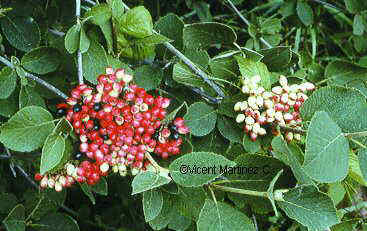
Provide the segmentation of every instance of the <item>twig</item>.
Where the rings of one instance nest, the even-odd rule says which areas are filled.
[[[352,138],[350,138],[350,140],[361,147],[365,149],[367,149],[367,146],[356,140]]]
[[[218,104],[220,101],[216,98],[209,95],[203,91],[198,88],[193,88],[195,87],[191,88],[194,92],[205,98],[211,102],[215,104]]]
[[[66,33],[53,29],[50,28],[49,31],[50,32],[58,36],[63,37],[65,34]]]
[[[224,98],[225,97],[224,93],[220,87],[211,80],[209,79],[210,77],[203,71],[199,68],[190,60],[178,50],[171,44],[169,42],[165,42],[164,45],[165,47],[183,61],[193,72],[201,77],[209,86],[213,88],[220,97],[220,100]]]
[[[94,1],[90,0],[83,0],[86,2],[92,5],[96,5],[96,3]]]
[[[84,83],[83,79],[83,75],[82,58],[82,54],[80,48],[79,48],[77,52],[77,53],[78,75],[79,84],[83,84]],[[77,22],[80,26],[81,25],[80,16],[81,8],[80,10],[81,4],[81,0],[76,0],[76,14]]]
[[[199,68],[189,59],[178,50],[170,43],[168,42],[166,42],[162,44],[170,51],[185,63],[192,71],[203,79],[208,85],[214,89],[219,96],[220,97],[219,101],[225,97],[224,93],[220,87],[214,82],[213,82],[207,74]],[[123,3],[124,8],[127,10],[131,9],[127,6],[127,5]],[[152,32],[158,34],[158,32],[154,31]]]
[[[256,231],[258,231],[258,227],[255,214],[252,214],[252,218],[255,228]]]
[[[48,83],[42,79],[30,73],[26,72],[26,77],[31,79],[37,82],[53,92],[60,97],[66,99],[68,98],[67,95],[66,95],[58,89],[52,85]],[[14,66],[10,61],[5,58],[1,56],[0,57],[0,62],[4,63],[7,66],[14,68]]]
[[[0,159],[9,159],[12,158],[7,155],[0,155]]]
[[[362,137],[367,136],[367,131],[363,131],[359,132],[347,133],[344,133],[344,136],[347,137]]]
[[[30,177],[20,165],[15,165],[16,167],[20,172],[33,187],[38,190],[39,189],[40,189],[39,185]]]
[[[247,26],[250,26],[250,22],[244,17],[234,4],[233,4],[231,0],[227,0],[227,1],[231,7],[232,9],[240,18]],[[272,47],[263,37],[260,37],[260,41],[266,46],[269,48],[273,48]]]

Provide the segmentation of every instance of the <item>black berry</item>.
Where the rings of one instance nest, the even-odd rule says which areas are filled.
[[[179,131],[177,130],[177,126],[173,125],[175,124],[171,124],[168,126],[172,134],[173,133]]]
[[[102,105],[99,103],[95,103],[93,107],[93,110],[96,111],[100,111],[102,109]]]
[[[82,110],[82,106],[80,104],[76,104],[75,106],[74,104],[73,111],[76,112],[80,112]]]
[[[59,117],[61,117],[66,115],[66,109],[64,108],[59,108],[58,110],[57,108],[56,115]]]
[[[103,140],[108,140],[109,138],[109,136],[107,135],[102,135],[101,138],[102,136]]]
[[[171,133],[173,134],[171,135],[174,140],[180,139],[179,138],[179,133],[177,132],[173,132],[175,133]]]
[[[78,160],[82,159],[83,155],[81,152],[77,152],[77,154],[76,152],[74,156],[76,160]]]
[[[93,130],[97,130],[96,131],[100,129],[100,125],[99,124],[95,124],[93,127]]]

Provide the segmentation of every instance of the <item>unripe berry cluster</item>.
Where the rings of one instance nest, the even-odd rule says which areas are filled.
[[[65,103],[57,105],[57,112],[60,116],[64,116],[72,124],[74,131],[80,138],[79,152],[75,155],[76,160],[66,163],[63,174],[59,174],[55,176],[37,176],[41,183],[41,187],[52,187],[56,189],[56,185],[47,183],[51,179],[56,182],[63,177],[92,185],[98,182],[101,176],[107,175],[110,171],[126,176],[128,167],[134,175],[150,164],[146,157],[147,152],[156,154],[166,159],[171,155],[176,155],[180,153],[180,146],[183,141],[180,135],[188,134],[189,130],[182,118],[177,118],[171,122],[164,122],[167,114],[166,108],[170,105],[170,98],[148,94],[145,90],[132,83],[133,77],[120,68],[115,71],[111,68],[106,68],[106,74],[99,75],[96,90],[84,84],[77,86],[71,93],[71,97],[67,99]],[[61,181],[61,185],[66,188],[69,182]]]
[[[247,100],[238,102],[234,106],[234,110],[240,112],[235,119],[237,123],[244,123],[244,131],[249,134],[250,137],[254,142],[258,136],[262,136],[267,134],[266,125],[271,124],[285,125],[292,128],[297,128],[301,126],[302,118],[301,120],[299,110],[304,101],[308,99],[307,92],[315,89],[315,87],[312,83],[308,82],[297,84],[288,85],[288,79],[284,76],[280,76],[279,82],[280,86],[273,87],[271,92],[267,91],[259,85],[261,78],[258,74],[250,79],[246,78],[242,80],[242,92],[248,96]],[[300,140],[301,138],[300,134],[294,134],[291,132],[287,132],[285,137],[289,141],[294,140],[292,139]]]

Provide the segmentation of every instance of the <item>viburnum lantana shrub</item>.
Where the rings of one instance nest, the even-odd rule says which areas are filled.
[[[271,230],[316,231],[366,230],[367,142],[367,111],[365,78],[367,74],[366,53],[366,4],[362,1],[343,0],[331,2],[294,0],[282,1],[168,1],[75,0],[65,1],[3,0],[0,4],[0,184],[0,230],[15,231],[35,230],[48,231],[106,230],[245,231]]]

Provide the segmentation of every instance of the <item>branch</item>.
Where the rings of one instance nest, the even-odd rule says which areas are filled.
[[[227,0],[227,2],[228,2],[232,9],[240,18],[247,26],[250,26],[250,23],[241,13],[232,2],[231,0]],[[260,37],[260,41],[266,46],[269,48],[273,48],[272,47],[263,37]]]
[[[60,97],[66,99],[69,97],[66,95],[58,89],[52,85],[48,83],[42,79],[30,73],[26,72],[26,77],[31,79],[37,82],[53,92]],[[0,62],[4,63],[7,66],[14,68],[14,66],[10,61],[5,58],[1,56],[0,57]]]
[[[342,216],[348,213],[354,212],[361,209],[366,208],[367,208],[367,202],[363,201],[357,204],[350,207],[340,209],[339,211],[342,213]]]
[[[209,79],[210,77],[203,71],[199,68],[189,59],[178,50],[171,44],[168,42],[163,43],[163,45],[176,56],[184,62],[192,71],[203,79],[208,85],[214,89],[219,96],[220,97],[219,101],[225,97],[224,93],[222,90],[216,83]],[[124,8],[127,10],[131,9],[127,6],[127,5],[123,3]],[[155,31],[152,32],[157,34],[159,34]]]
[[[79,84],[83,84],[84,83],[83,79],[83,75],[82,58],[82,54],[79,47],[77,53],[78,75]],[[80,16],[81,8],[80,10],[81,4],[81,0],[76,0],[76,14],[77,22],[80,26],[81,24],[80,20]]]
[[[217,104],[221,101],[216,98],[209,95],[203,91],[198,88],[193,88],[195,87],[191,88],[194,92],[205,98],[211,102],[215,104]]]

